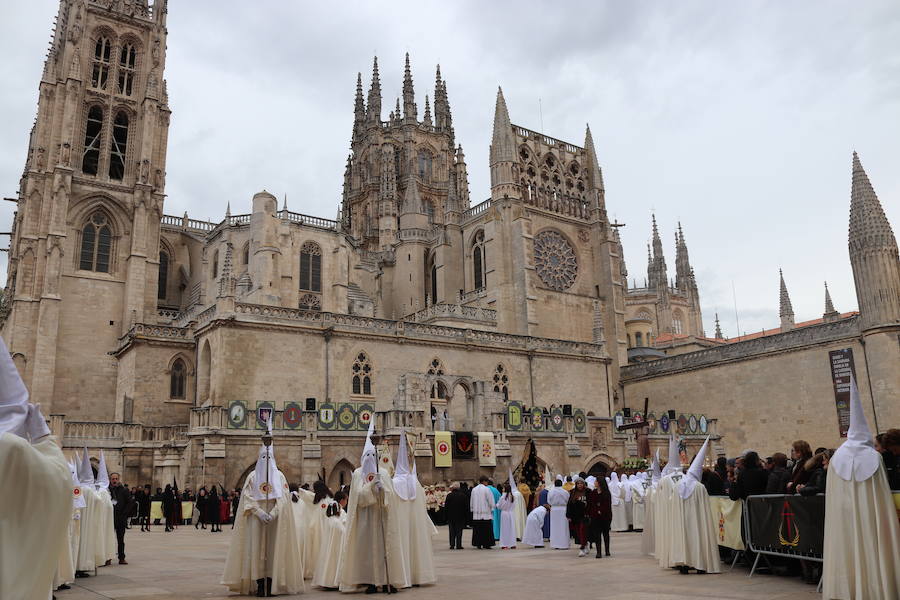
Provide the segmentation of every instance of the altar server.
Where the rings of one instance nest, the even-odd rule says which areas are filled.
[[[563,488],[563,484],[561,480],[557,479],[548,494],[548,503],[550,506],[550,539],[551,548],[556,549],[568,549],[570,541],[569,525],[566,516],[566,510],[570,493]]]

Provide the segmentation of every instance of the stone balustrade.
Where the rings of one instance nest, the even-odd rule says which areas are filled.
[[[415,322],[428,323],[438,320],[444,319],[469,321],[487,324],[496,325],[497,315],[497,310],[457,304],[443,303],[444,302],[432,305],[411,314],[406,319]]]

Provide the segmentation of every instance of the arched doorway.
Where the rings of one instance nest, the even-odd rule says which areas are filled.
[[[341,459],[330,472],[327,479],[327,485],[333,492],[338,490],[341,486],[350,484],[354,467],[347,459]]]
[[[470,398],[470,390],[466,383],[459,381],[453,387],[450,395],[447,401],[448,407],[447,412],[449,419],[449,428],[457,430],[465,430],[469,429],[472,418],[472,402]]]
[[[588,471],[588,475],[592,475],[596,477],[606,477],[610,472],[610,467],[605,462],[601,461],[597,461],[593,463]]]

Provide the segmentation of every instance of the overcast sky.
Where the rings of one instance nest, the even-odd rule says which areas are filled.
[[[620,221],[630,277],[643,284],[652,210],[659,222],[670,273],[674,278],[674,229],[681,220],[699,283],[706,333],[711,336],[717,311],[726,336],[737,335],[733,283],[742,332],[778,325],[778,268],[783,268],[798,321],[821,317],[826,279],[838,311],[857,309],[847,248],[851,153],[856,148],[895,229],[900,225],[900,8],[895,0],[857,2],[540,2],[290,3],[282,1],[169,0],[167,79],[173,113],[169,141],[166,213],[220,221],[228,200],[234,213],[249,212],[251,195],[265,187],[296,211],[334,219],[338,207],[352,124],[356,73],[361,70],[367,90],[373,53],[379,57],[386,116],[401,88],[404,51],[411,54],[418,107],[433,93],[435,63],[439,63],[447,83],[457,140],[465,148],[473,203],[489,197],[488,150],[497,85],[502,85],[513,122],[581,146],[589,122],[604,172],[608,212]],[[0,13],[0,76],[5,86],[0,101],[0,194],[15,196],[36,106],[37,86],[57,4],[55,0],[4,1]],[[15,204],[0,203],[0,232],[8,230]],[[6,257],[0,255],[0,281],[5,281]]]

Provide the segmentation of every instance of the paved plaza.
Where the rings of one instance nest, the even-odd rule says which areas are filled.
[[[476,600],[500,597],[509,598],[545,597],[552,593],[554,598],[620,598],[634,600],[663,600],[689,598],[767,600],[818,598],[814,586],[804,584],[797,579],[763,574],[747,578],[748,569],[737,567],[734,571],[716,575],[679,575],[676,571],[660,569],[652,558],[640,555],[640,534],[612,533],[612,559],[577,558],[577,549],[566,551],[528,548],[484,551],[467,548],[461,551],[448,550],[446,527],[441,527],[434,541],[438,585],[400,591],[400,600],[463,600]],[[100,568],[97,577],[78,579],[72,590],[57,592],[58,600],[97,600],[104,599],[155,600],[217,599],[241,597],[230,593],[219,582],[232,530],[217,534],[185,527],[166,535],[161,525],[148,534],[132,528],[125,537],[129,565]],[[345,595],[311,588],[302,597],[336,599]],[[466,531],[463,544],[468,547],[471,531]]]

